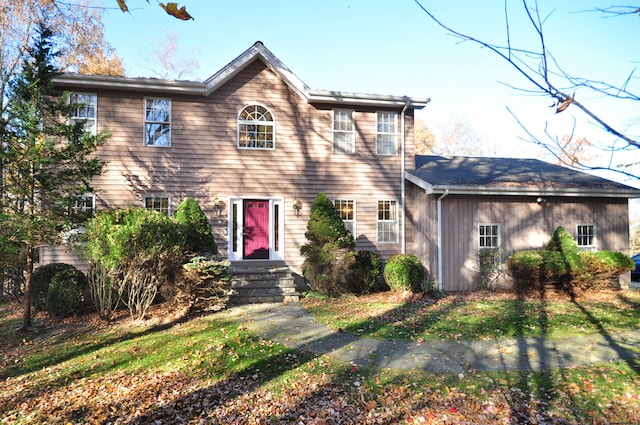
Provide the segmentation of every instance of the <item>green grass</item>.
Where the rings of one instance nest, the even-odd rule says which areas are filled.
[[[0,327],[3,337],[0,370],[0,424],[173,423],[182,420],[188,423],[370,423],[457,423],[466,421],[519,423],[518,418],[543,418],[549,423],[609,423],[640,419],[639,380],[640,365],[632,362],[619,362],[539,372],[467,372],[460,374],[381,370],[344,364],[331,357],[296,351],[252,333],[223,314],[215,314],[182,322],[151,326],[121,322],[105,325],[89,317],[50,325],[28,333],[15,333],[17,314],[15,308],[0,304]],[[439,305],[393,305],[391,310],[400,311],[405,321],[413,314],[421,318],[425,309],[437,308],[441,317],[448,317],[461,304],[469,311],[475,310],[479,329],[488,325],[488,305],[461,302]],[[607,311],[591,308],[590,313],[614,321],[621,317],[621,313]],[[389,304],[373,300],[362,309],[373,309],[388,315]],[[348,311],[341,311],[342,321],[348,326]],[[631,295],[631,304],[638,299]],[[442,333],[454,333],[452,328]]]
[[[378,294],[371,297],[345,297],[334,299],[311,297],[303,300],[304,305],[317,319],[333,328],[373,338],[405,340],[422,340],[459,339],[467,340],[524,337],[550,337],[559,338],[578,333],[583,334],[596,333],[603,329],[608,332],[616,332],[637,328],[640,324],[640,291],[627,291],[607,296],[605,301],[560,299],[542,300],[488,295],[488,299],[484,299],[450,296],[430,304],[421,299],[412,299],[400,302],[390,295],[390,301],[384,301],[384,294]]]

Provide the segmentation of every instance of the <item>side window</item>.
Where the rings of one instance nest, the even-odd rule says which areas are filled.
[[[478,246],[480,250],[485,249],[492,249],[499,250],[500,246],[500,226],[497,224],[480,224],[478,227]]]
[[[596,242],[595,225],[591,224],[577,224],[576,238],[577,244],[580,250],[589,250],[596,251]]]
[[[378,200],[377,215],[377,226],[378,242],[387,243],[398,243],[398,231],[397,208],[397,204],[395,200]]]
[[[144,135],[144,142],[145,146],[158,146],[169,147],[171,144],[171,100],[160,98],[145,98],[145,112]]]
[[[255,149],[275,149],[275,124],[272,113],[266,108],[260,105],[251,105],[244,108],[240,113],[238,117],[238,148]]]
[[[377,112],[376,151],[378,155],[389,155],[393,156],[398,154],[397,137],[397,116],[395,112]]]
[[[354,119],[355,111],[351,110],[333,110],[333,153],[348,154],[355,154],[355,142]]]
[[[70,119],[71,124],[75,124],[76,122],[83,121],[85,126],[84,128],[89,134],[95,135],[97,131],[97,95],[93,94],[79,93],[71,93],[69,97],[69,102],[73,107],[72,113]]]
[[[351,233],[356,238],[355,229],[355,201],[350,199],[334,199],[334,205],[346,227]]]
[[[170,215],[170,199],[167,197],[161,197],[152,196],[144,198],[144,208],[156,211],[168,216]]]

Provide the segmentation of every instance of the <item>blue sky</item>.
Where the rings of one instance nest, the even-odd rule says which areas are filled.
[[[130,15],[109,9],[104,20],[107,39],[123,59],[128,76],[151,76],[142,59],[168,33],[178,33],[180,54],[199,54],[200,67],[189,79],[206,79],[257,41],[261,41],[303,81],[313,89],[429,97],[433,102],[419,114],[433,129],[460,118],[468,122],[491,152],[499,156],[541,156],[539,149],[518,139],[525,136],[507,110],[508,106],[531,131],[541,134],[546,127],[553,134],[565,134],[573,128],[573,111],[555,115],[550,99],[531,96],[508,86],[529,89],[529,84],[502,59],[473,43],[461,43],[432,22],[413,0],[245,0],[241,2],[226,0],[185,0],[181,3],[196,20],[183,22],[170,17],[153,1],[129,0]],[[611,6],[611,1],[538,0],[543,16],[548,16],[545,24],[547,45],[564,68],[577,75],[621,85],[635,66],[640,66],[640,16],[606,17],[592,10]],[[504,2],[500,0],[422,0],[422,4],[448,25],[463,32],[501,44],[505,42]],[[595,98],[579,98],[620,127],[635,126],[635,134],[640,133],[640,103],[622,105]],[[530,46],[537,41],[523,17],[520,0],[508,0],[512,44]],[[580,121],[577,131],[596,141],[608,142],[607,137]],[[640,70],[635,81],[636,93],[640,91]],[[108,6],[116,1],[106,0]]]

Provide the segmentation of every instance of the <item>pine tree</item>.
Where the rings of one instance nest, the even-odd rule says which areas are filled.
[[[26,51],[20,71],[11,78],[7,95],[8,103],[0,130],[1,146],[0,159],[3,169],[2,179],[3,195],[0,208],[0,241],[21,245],[24,251],[25,271],[23,330],[31,326],[31,307],[32,275],[40,246],[57,242],[63,232],[76,226],[82,218],[72,213],[71,204],[75,197],[92,191],[90,184],[91,178],[101,173],[104,162],[90,155],[106,141],[106,134],[92,135],[84,130],[84,122],[69,122],[73,108],[78,106],[68,104],[67,94],[55,92],[52,81],[59,73],[54,64],[56,56],[52,42],[53,32],[42,22],[31,45]]]

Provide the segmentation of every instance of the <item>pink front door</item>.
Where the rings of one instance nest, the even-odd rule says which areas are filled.
[[[269,200],[244,200],[244,259],[269,259]]]

